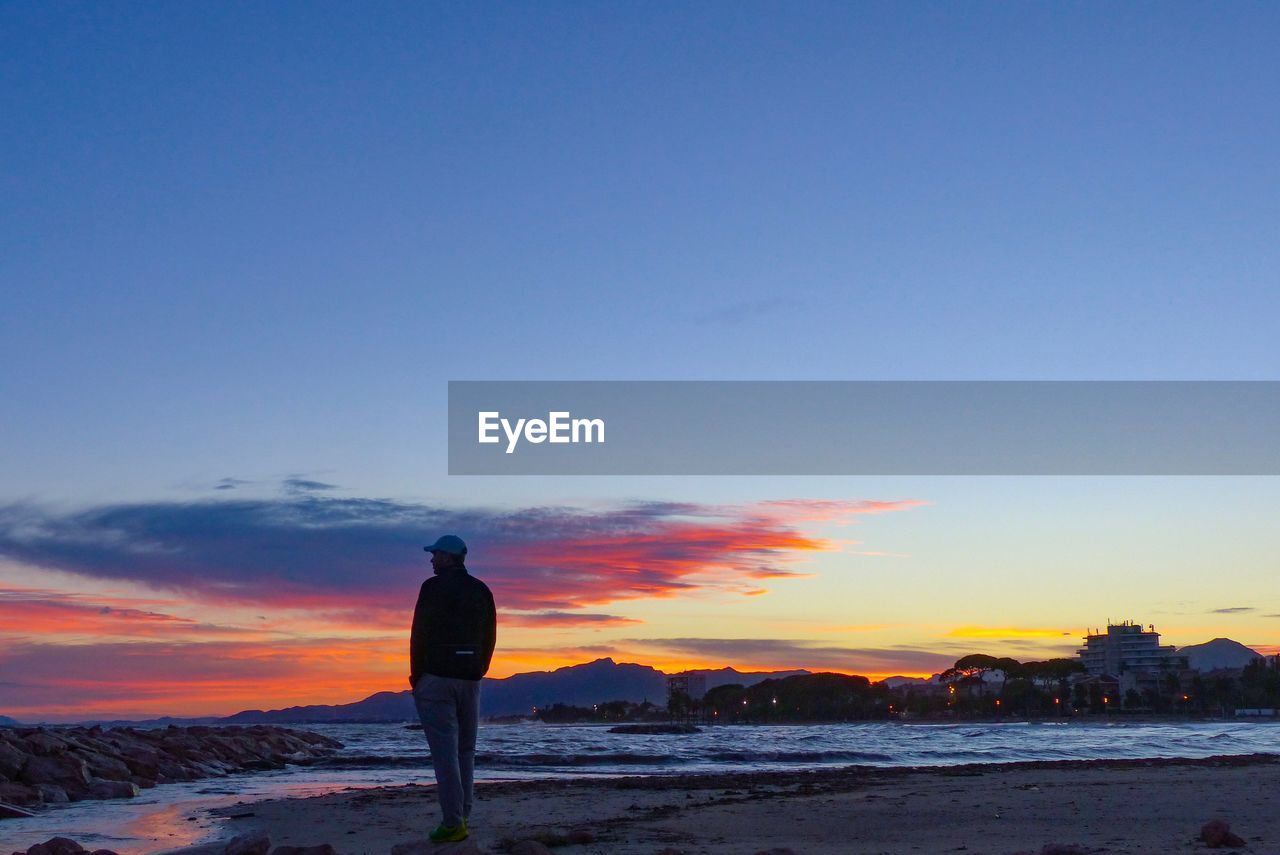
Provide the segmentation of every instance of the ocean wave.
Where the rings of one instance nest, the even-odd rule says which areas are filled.
[[[523,768],[528,767],[570,767],[624,765],[628,766],[655,765],[667,765],[681,760],[665,754],[642,754],[627,752],[617,752],[598,754],[549,754],[541,753],[519,754],[477,754],[476,763],[493,767]]]
[[[699,759],[721,762],[746,763],[813,763],[818,764],[845,763],[887,762],[893,759],[890,755],[875,752],[857,751],[713,751],[702,755]]]

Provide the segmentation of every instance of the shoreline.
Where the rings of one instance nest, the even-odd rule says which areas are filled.
[[[731,855],[787,846],[797,853],[890,853],[959,851],[1000,855],[1038,851],[1047,844],[1079,845],[1082,852],[1164,853],[1205,847],[1193,841],[1204,822],[1224,819],[1250,844],[1240,852],[1280,852],[1280,818],[1268,793],[1280,786],[1280,756],[1265,754],[1182,759],[1032,761],[935,767],[849,767],[801,772],[773,771],[477,783],[471,841],[483,852],[497,852],[522,839],[563,840],[570,832],[589,835],[592,842],[555,846],[562,855],[652,855],[668,848],[694,855]],[[409,783],[401,786],[346,791],[303,799],[270,799],[212,810],[207,814],[222,818],[223,837],[264,830],[275,845],[309,846],[330,843],[341,855],[385,855],[395,845],[422,839],[439,818],[432,785]],[[207,846],[186,853],[217,851]]]
[[[594,842],[554,848],[562,854],[613,853],[653,855],[668,847],[694,855],[746,855],[773,847],[791,847],[796,853],[1015,852],[1038,853],[1046,843],[1091,845],[1086,851],[1163,853],[1186,848],[1204,822],[1221,817],[1251,844],[1245,851],[1280,853],[1280,821],[1267,794],[1280,787],[1280,754],[1171,758],[1038,760],[901,767],[857,765],[804,770],[584,776],[477,781],[472,841],[483,852],[498,852],[519,839],[563,840],[568,831],[587,832]],[[387,854],[393,845],[422,839],[439,818],[429,771],[393,785],[347,786],[318,794],[239,797],[207,793],[95,828],[100,834],[63,835],[128,855],[220,855],[227,839],[251,831],[266,831],[274,845],[312,846],[329,842],[340,855]],[[23,849],[54,835],[49,832],[10,848]]]

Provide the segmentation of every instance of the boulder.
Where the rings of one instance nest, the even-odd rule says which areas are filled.
[[[224,850],[224,855],[266,855],[271,847],[269,835],[264,831],[255,831],[233,837],[227,844]]]
[[[132,798],[139,794],[140,790],[138,786],[130,781],[123,781],[100,779],[95,778],[90,785],[87,793],[88,797],[97,799]]]
[[[42,729],[37,729],[24,736],[23,741],[29,753],[44,756],[60,755],[66,752],[68,745],[66,741]]]
[[[34,787],[40,794],[43,803],[48,804],[59,804],[66,803],[70,801],[68,794],[63,788],[55,784],[38,784]]]
[[[1202,826],[1199,837],[1210,848],[1238,848],[1243,847],[1247,844],[1242,838],[1232,832],[1228,823],[1221,819],[1213,819]]]
[[[530,839],[526,839],[518,842],[508,850],[509,855],[552,855],[552,850],[542,843],[538,841]]]
[[[55,837],[43,843],[33,845],[27,849],[27,855],[84,855],[86,851],[83,846],[73,840],[63,837]]]
[[[27,754],[5,741],[0,741],[0,778],[10,780],[16,780],[18,773],[27,760]]]
[[[91,774],[96,777],[113,780],[126,780],[133,774],[131,769],[122,759],[92,751],[76,752],[85,762]]]
[[[438,844],[424,838],[394,845],[391,849],[391,855],[484,855],[484,851],[470,840],[452,844]]]
[[[196,772],[183,764],[171,758],[162,758],[157,765],[157,771],[156,780],[160,782],[190,781],[198,777]]]
[[[0,782],[0,802],[20,806],[40,805],[42,796],[36,788],[25,784],[14,782]]]
[[[0,729],[0,801],[28,804],[41,802],[42,794],[35,788],[46,785],[43,801],[59,802],[58,790],[69,799],[131,797],[139,789],[177,781],[187,781],[252,770],[281,768],[287,760],[306,762],[342,747],[341,743],[316,734],[295,733],[275,726],[246,728],[231,726],[170,727],[144,730],[94,727]]]
[[[141,750],[136,753],[124,754],[121,758],[132,776],[154,780],[159,777],[161,759],[157,752],[146,750]]]
[[[59,756],[43,755],[30,757],[19,774],[19,780],[23,783],[34,786],[43,783],[50,783],[61,787],[73,798],[86,789],[92,779],[86,764],[78,758],[64,754]]]

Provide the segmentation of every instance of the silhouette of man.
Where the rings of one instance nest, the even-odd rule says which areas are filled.
[[[429,836],[433,842],[463,841],[468,835],[467,821],[473,804],[473,781],[480,681],[489,668],[496,641],[496,609],[489,587],[469,573],[464,563],[468,548],[460,537],[446,534],[424,549],[430,553],[434,575],[422,583],[414,612],[410,648],[411,669],[409,678],[415,703],[430,749],[444,821]]]

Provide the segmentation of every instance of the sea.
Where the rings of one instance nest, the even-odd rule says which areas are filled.
[[[712,725],[692,734],[611,734],[607,725],[552,725],[532,723],[481,725],[478,739],[476,780],[501,780],[825,769],[853,765],[884,767],[943,766],[971,763],[1140,758],[1193,758],[1261,753],[1280,754],[1280,722],[1216,722],[1066,721],[1060,722],[956,723],[879,722],[813,725]],[[217,839],[229,833],[219,820],[207,816],[208,809],[272,798],[317,795],[346,789],[433,783],[429,753],[421,731],[410,724],[316,724],[298,727],[338,739],[346,747],[320,763],[163,786],[145,790],[135,799],[83,802],[45,808],[34,818],[0,820],[0,854],[22,849],[56,835],[74,838],[88,849],[107,848],[124,855],[146,855]]]

